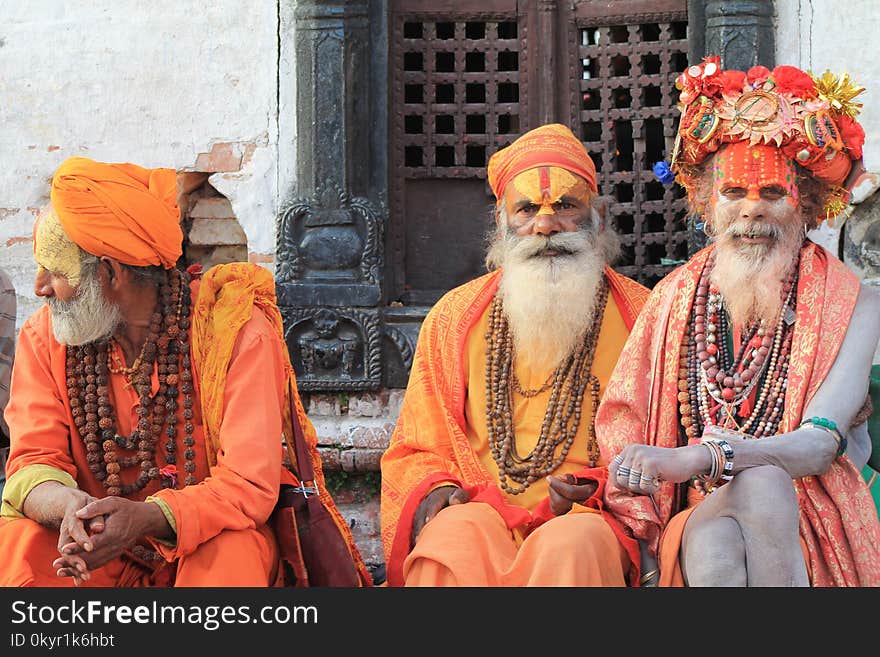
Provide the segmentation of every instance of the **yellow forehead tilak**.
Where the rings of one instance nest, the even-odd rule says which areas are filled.
[[[562,197],[572,192],[583,181],[567,170],[557,167],[539,167],[524,171],[516,176],[512,181],[516,191],[536,205],[540,206],[539,214],[552,211],[552,204],[556,202]]]
[[[39,267],[52,273],[63,275],[71,286],[75,287],[79,284],[81,272],[81,250],[67,235],[53,209],[49,208],[42,212],[37,221],[35,233],[34,257]]]

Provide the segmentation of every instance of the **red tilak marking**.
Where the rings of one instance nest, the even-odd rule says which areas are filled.
[[[540,190],[542,199],[549,200],[550,194],[550,187],[551,185],[548,167],[540,167],[539,170]]]

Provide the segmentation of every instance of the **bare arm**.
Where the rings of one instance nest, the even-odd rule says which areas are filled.
[[[872,360],[880,335],[880,295],[866,287],[862,286],[843,342],[834,363],[823,383],[805,409],[803,418],[820,417],[833,420],[844,436],[848,433],[852,422],[863,405],[867,394]],[[753,441],[729,440],[735,451],[734,473],[754,466],[770,464],[783,468],[794,478],[824,473],[837,455],[838,444],[828,431],[807,426],[788,433]]]
[[[850,425],[865,401],[874,351],[880,337],[880,296],[862,285],[856,305],[840,350],[826,378],[804,411],[803,418],[820,417],[834,421],[844,435],[849,433]],[[749,468],[764,465],[775,465],[789,473],[793,479],[825,473],[836,456],[839,445],[831,433],[822,429],[806,426],[785,434],[753,440],[745,440],[725,433],[723,437],[735,450],[733,474]],[[609,467],[609,479],[618,487],[642,494],[656,492],[658,485],[644,482],[628,482],[627,477],[619,474],[621,466],[626,474],[634,470],[650,479],[657,476],[666,481],[683,482],[695,475],[707,473],[711,463],[709,454],[703,446],[695,445],[670,449],[641,445],[628,445]],[[704,435],[709,435],[714,431],[710,426]]]

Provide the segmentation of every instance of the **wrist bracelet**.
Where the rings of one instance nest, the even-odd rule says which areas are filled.
[[[721,456],[720,471],[718,479],[728,481],[733,478],[734,451],[732,447],[726,440],[711,437],[702,439],[702,444],[709,443],[717,446],[720,451]]]
[[[811,417],[801,422],[799,428],[807,426],[823,430],[831,434],[835,439],[838,445],[837,456],[841,456],[846,450],[847,446],[847,439],[840,431],[834,421],[826,418],[818,417]]]

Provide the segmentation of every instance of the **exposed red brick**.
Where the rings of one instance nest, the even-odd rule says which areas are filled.
[[[5,247],[9,247],[13,245],[21,243],[32,242],[32,237],[15,237],[8,239],[5,243]]]
[[[204,172],[233,172],[240,171],[242,164],[242,158],[241,149],[238,144],[232,143],[213,143],[210,153],[202,153],[197,156],[196,162],[194,168],[199,171]]]

